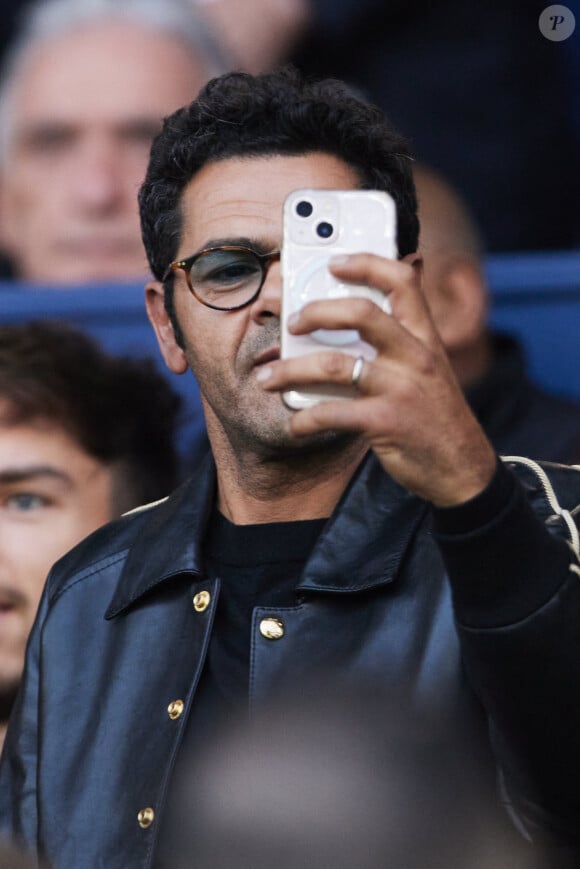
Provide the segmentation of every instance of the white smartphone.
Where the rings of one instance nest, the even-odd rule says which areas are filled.
[[[310,301],[360,296],[370,298],[382,311],[391,312],[388,296],[377,289],[340,282],[328,269],[328,260],[335,255],[357,253],[371,253],[390,258],[397,258],[396,233],[396,208],[392,197],[385,192],[372,190],[329,190],[303,189],[292,192],[285,201],[283,215],[283,242],[281,258],[283,288],[281,322],[281,358],[285,359],[323,350],[340,350],[353,356],[371,359],[376,355],[374,348],[362,340],[356,330],[318,330],[307,335],[292,335],[287,328],[287,318]],[[339,398],[352,398],[355,394],[355,387],[330,385],[322,390],[310,387],[285,392],[282,399],[292,409],[302,409],[321,401]]]

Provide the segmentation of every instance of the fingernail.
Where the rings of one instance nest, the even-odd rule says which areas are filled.
[[[256,375],[257,381],[264,381],[270,378],[272,373],[272,369],[270,366],[266,366],[259,369]]]
[[[334,266],[338,266],[345,265],[349,260],[349,255],[334,255],[329,260],[329,265]]]
[[[287,324],[290,328],[298,324],[300,317],[299,313],[297,312],[296,312],[292,314],[287,318]]]

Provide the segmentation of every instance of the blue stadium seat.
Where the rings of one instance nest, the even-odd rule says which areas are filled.
[[[520,338],[525,348],[531,376],[540,384],[553,391],[569,397],[580,397],[580,250],[567,252],[497,255],[488,258],[485,266],[492,293],[491,323],[495,329],[513,334]]]

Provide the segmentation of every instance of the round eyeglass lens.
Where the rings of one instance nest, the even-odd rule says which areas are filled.
[[[261,261],[252,251],[243,249],[216,249],[201,253],[193,262],[190,271],[190,281],[196,295],[206,303],[214,307],[229,308],[242,305],[256,293],[263,279],[263,269]]]

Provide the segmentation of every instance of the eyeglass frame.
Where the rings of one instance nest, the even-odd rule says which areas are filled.
[[[239,310],[253,303],[263,288],[271,263],[280,259],[281,251],[277,249],[267,253],[260,253],[250,247],[243,245],[218,245],[205,248],[186,258],[173,261],[166,270],[162,278],[162,283],[166,282],[173,272],[180,270],[184,272],[188,289],[196,300],[205,306],[214,310],[225,311],[232,311]],[[262,276],[257,289],[249,299],[241,304],[227,307],[219,307],[204,300],[197,294],[191,280],[191,269],[195,261],[205,255],[217,251],[242,251],[252,254],[260,264]]]

